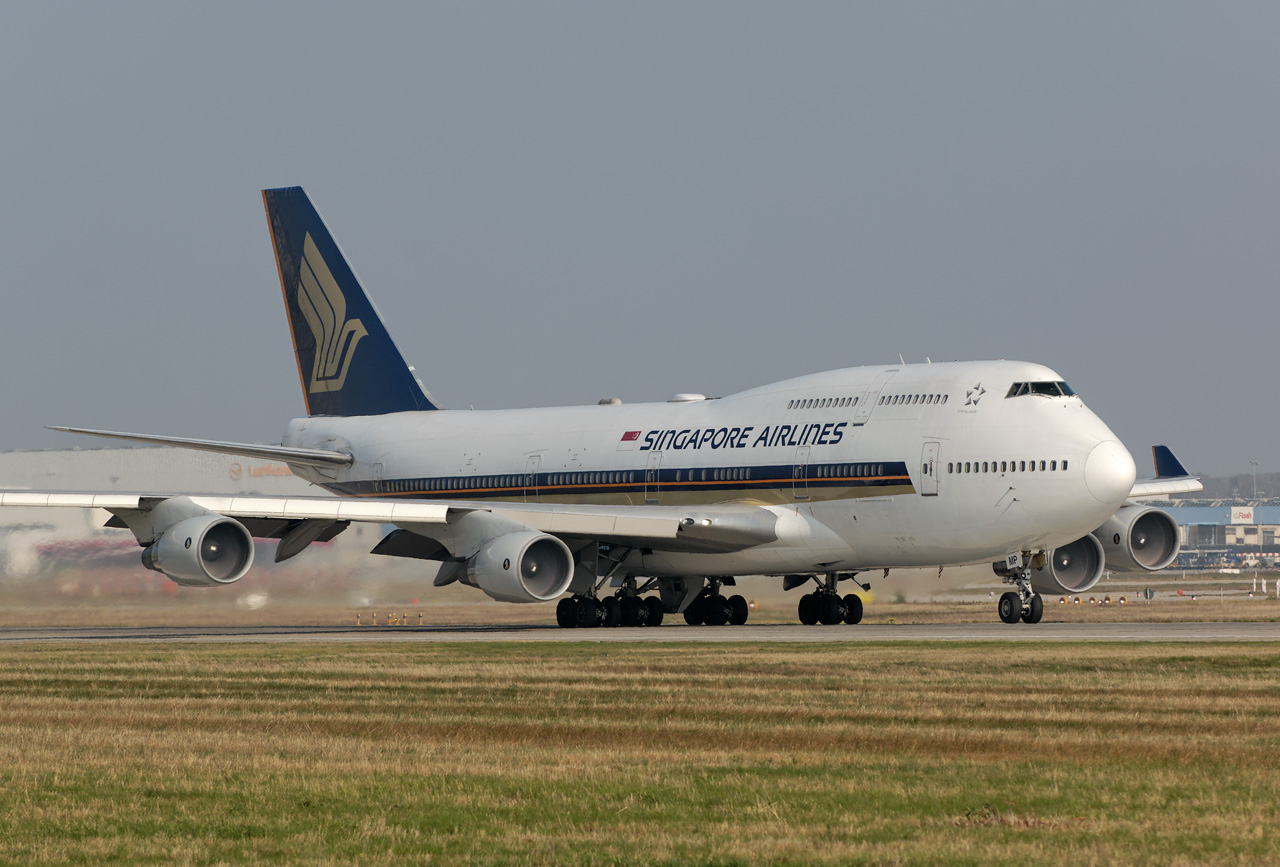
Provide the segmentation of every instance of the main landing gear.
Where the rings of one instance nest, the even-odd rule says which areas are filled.
[[[851,593],[841,597],[837,589],[838,581],[855,578],[853,573],[828,573],[821,578],[814,576],[789,575],[784,578],[784,589],[792,589],[806,583],[812,576],[819,586],[817,590],[802,597],[798,606],[799,621],[805,625],[834,625],[842,622],[851,625],[859,623],[863,615],[863,605],[861,597]],[[866,591],[870,585],[860,585]]]
[[[580,595],[562,598],[557,605],[556,614],[558,626],[565,628],[573,628],[656,626],[661,625],[665,613],[661,601],[657,596],[642,597],[635,595],[620,594],[599,599]]]
[[[685,621],[690,625],[742,625],[746,623],[749,613],[749,607],[745,597],[736,594],[726,598],[720,594],[722,581],[714,578],[708,580],[707,586],[702,593],[693,599],[684,611]]]
[[[1030,581],[1031,568],[1042,566],[1046,555],[1040,551],[1033,556],[1029,551],[1009,555],[1005,561],[993,563],[993,569],[1005,583],[1015,585],[1017,589],[1001,594],[998,604],[999,617],[1004,623],[1014,624],[1020,621],[1030,624],[1039,623],[1043,616],[1043,599],[1032,587]]]

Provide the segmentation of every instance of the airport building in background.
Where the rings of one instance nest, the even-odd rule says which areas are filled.
[[[1186,498],[1170,501],[1143,501],[1148,505],[1166,510],[1180,526],[1182,547],[1176,566],[1180,568],[1193,569],[1246,566],[1277,567],[1280,562],[1280,499],[1251,500],[1239,499],[1208,500]]]

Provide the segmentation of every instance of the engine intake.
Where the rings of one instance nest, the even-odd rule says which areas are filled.
[[[574,573],[573,556],[563,541],[549,534],[528,531],[503,534],[487,543],[467,564],[468,581],[496,600],[510,602],[544,602],[557,598],[567,590]]]
[[[1031,572],[1031,585],[1036,592],[1047,595],[1057,595],[1063,593],[1080,593],[1089,590],[1100,580],[1105,563],[1105,553],[1101,544],[1093,535],[1087,535],[1071,543],[1048,552],[1045,565]]]
[[[141,554],[145,568],[164,574],[180,586],[207,587],[234,583],[246,574],[252,564],[255,545],[248,530],[238,522],[222,515],[203,515],[183,520],[168,529]]]
[[[1181,548],[1180,530],[1174,518],[1162,510],[1145,506],[1125,505],[1093,534],[1098,538],[1104,550],[1108,567],[1116,571],[1155,571],[1165,568],[1174,562]]]

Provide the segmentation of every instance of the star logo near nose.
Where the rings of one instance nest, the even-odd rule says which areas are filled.
[[[966,406],[977,405],[980,399],[986,392],[981,383],[966,391]]]

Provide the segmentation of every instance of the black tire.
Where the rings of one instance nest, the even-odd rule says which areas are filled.
[[[832,593],[822,593],[819,599],[819,615],[821,623],[825,625],[834,625],[843,621],[845,613],[844,606],[839,596]]]
[[[601,625],[605,627],[612,628],[621,625],[622,617],[621,606],[618,599],[614,597],[607,597],[601,601],[602,614],[601,621]]]
[[[728,600],[730,610],[729,621],[730,625],[744,625],[747,621],[749,614],[749,607],[747,602],[743,596],[739,595],[732,595]]]
[[[641,599],[635,596],[624,596],[619,600],[621,616],[621,620],[620,625],[626,627],[633,627],[641,625],[641,611],[643,607],[643,603]]]
[[[1002,594],[998,604],[998,612],[1001,620],[1008,624],[1017,624],[1021,618],[1022,612],[1021,599],[1016,592],[1009,591]]]
[[[574,628],[576,625],[576,600],[572,597],[564,597],[558,603],[556,609],[556,618],[558,625],[562,628]]]
[[[685,609],[683,613],[685,621],[688,625],[700,625],[704,623],[705,609],[704,604],[704,597],[700,595],[692,600]]]
[[[818,600],[815,594],[806,594],[800,600],[798,607],[798,614],[800,622],[808,627],[814,625],[818,622],[819,616],[819,609]]]
[[[712,626],[722,626],[728,622],[730,613],[728,603],[724,597],[717,594],[704,598],[704,614],[706,624]]]
[[[598,603],[594,600],[587,597],[580,597],[575,608],[575,625],[579,628],[593,628],[600,624],[600,611]]]
[[[651,627],[660,626],[663,621],[664,611],[662,603],[660,598],[655,596],[645,597],[643,603],[646,614],[645,621],[645,625]]]
[[[851,625],[858,624],[861,620],[863,616],[863,603],[860,596],[853,594],[848,594],[843,599],[846,611],[844,622]]]
[[[1032,624],[1039,623],[1043,616],[1043,600],[1040,594],[1033,594],[1027,611],[1022,612],[1022,619],[1025,623]]]

